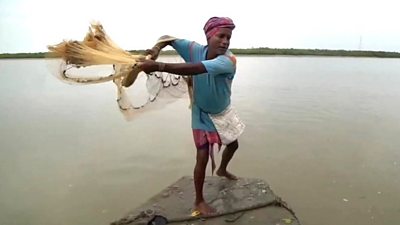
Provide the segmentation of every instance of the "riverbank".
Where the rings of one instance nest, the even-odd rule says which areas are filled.
[[[400,58],[400,52],[371,51],[347,50],[337,50],[315,49],[292,49],[269,48],[252,48],[250,49],[231,49],[232,52],[237,55],[282,55],[305,56],[332,56],[355,57],[368,57],[391,58]],[[0,54],[0,59],[7,59],[30,58],[43,58],[46,56],[47,52],[38,52],[36,53],[4,53]],[[162,52],[162,55],[174,55],[177,53],[173,50],[167,50]],[[137,51],[129,51],[132,53],[139,54],[144,52],[144,50]]]

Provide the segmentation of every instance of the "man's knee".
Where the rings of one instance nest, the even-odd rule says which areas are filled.
[[[235,141],[227,145],[227,148],[232,151],[236,151],[239,147],[238,140],[235,140]]]
[[[204,149],[198,149],[197,152],[196,160],[198,164],[205,165],[208,163],[209,155],[209,154],[208,150]]]

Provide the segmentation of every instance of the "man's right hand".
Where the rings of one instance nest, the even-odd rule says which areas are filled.
[[[148,74],[152,72],[159,71],[161,62],[159,63],[153,60],[143,60],[138,63],[139,68],[143,71]]]

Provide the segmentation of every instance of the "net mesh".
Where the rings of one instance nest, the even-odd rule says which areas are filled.
[[[102,83],[112,81],[115,85],[117,89],[117,102],[120,110],[124,115],[127,120],[131,120],[139,112],[156,109],[160,109],[173,102],[181,98],[185,97],[190,90],[191,85],[191,81],[189,77],[162,72],[155,72],[148,74],[141,71],[137,64],[142,60],[150,58],[150,55],[138,54],[133,54],[124,50],[114,43],[106,33],[102,25],[97,22],[93,22],[90,27],[83,41],[78,41],[72,40],[64,41],[56,45],[48,46],[49,52],[46,58],[51,58],[58,57],[62,59],[48,60],[51,73],[61,80],[70,84],[78,84],[85,85]],[[177,57],[167,57],[163,60],[167,62],[182,62],[183,60]],[[158,43],[177,39],[169,36],[159,40]]]

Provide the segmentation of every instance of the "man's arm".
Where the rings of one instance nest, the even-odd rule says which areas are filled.
[[[176,38],[168,35],[164,35],[160,37],[157,42],[152,48],[147,50],[146,52],[152,56],[151,58],[152,60],[156,60],[158,58],[159,54],[163,48],[169,45],[172,45],[172,42],[178,38]]]
[[[144,61],[139,63],[138,65],[144,72],[149,73],[157,71],[164,72],[181,75],[186,75],[190,76],[205,73],[207,72],[206,67],[202,64],[204,63],[170,63],[156,62],[152,60],[146,60]]]
[[[168,45],[173,45],[173,41],[177,40],[177,38],[167,35],[163,35],[165,36],[160,37],[157,43],[153,47],[152,49],[147,50],[147,53],[152,55],[151,60],[145,60],[139,63],[138,65],[144,72],[149,73],[157,71],[171,73],[181,75],[188,75],[188,76],[201,74],[207,72],[207,70],[203,63],[197,62],[199,63],[170,63],[156,62],[152,60],[156,60],[161,50]],[[183,45],[187,44],[190,42],[184,42],[179,44]],[[184,57],[183,55],[180,56]],[[179,50],[178,51],[179,54]]]

